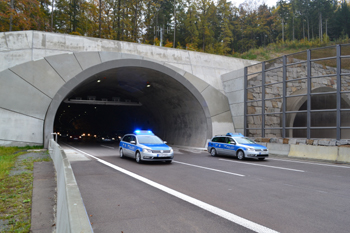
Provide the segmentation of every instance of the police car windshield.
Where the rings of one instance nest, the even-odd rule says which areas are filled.
[[[241,144],[257,144],[252,140],[248,138],[238,137],[234,139],[236,140],[236,141]]]
[[[138,137],[137,135],[138,141],[138,143],[143,144],[162,144],[164,143],[161,139],[156,136],[146,135],[139,135]]]

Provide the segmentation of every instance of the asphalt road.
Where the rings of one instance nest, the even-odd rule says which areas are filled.
[[[239,161],[234,158],[224,157],[211,157],[206,151],[183,149],[175,149],[175,157],[172,164],[157,162],[138,164],[133,159],[121,158],[115,144],[98,144],[70,143],[70,146],[61,144],[63,148],[71,150],[75,148],[86,153],[86,159],[71,162],[76,179],[93,228],[95,232],[121,232],[126,233],[149,232],[155,233],[174,232],[258,232],[287,232],[294,233],[346,232],[350,232],[350,165],[345,165],[292,159],[272,156],[264,161],[252,160]]]

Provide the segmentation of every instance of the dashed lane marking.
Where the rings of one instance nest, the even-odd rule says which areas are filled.
[[[224,161],[238,163],[251,165],[256,166],[268,167],[270,168],[279,169],[292,171],[299,172],[304,172],[306,171],[300,170],[287,168],[283,167],[280,167],[265,165],[253,163],[241,162],[230,160],[224,159],[220,159],[218,160]]]
[[[190,166],[204,169],[218,172],[228,174],[237,176],[244,177],[245,175],[234,173],[229,172],[215,169],[201,166],[196,165],[192,164],[185,163],[177,161],[173,161],[173,162],[181,164]]]

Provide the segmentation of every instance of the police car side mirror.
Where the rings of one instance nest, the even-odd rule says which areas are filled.
[[[131,144],[136,144],[136,142],[134,141],[130,141]]]

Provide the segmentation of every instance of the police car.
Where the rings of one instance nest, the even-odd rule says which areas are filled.
[[[212,155],[210,156],[223,155],[234,156],[241,160],[245,158],[256,158],[260,160],[264,160],[268,155],[268,149],[264,146],[258,144],[254,141],[246,137],[239,133],[229,133],[222,136],[218,135],[213,137],[208,143],[208,148],[207,146],[208,152]]]
[[[137,130],[132,134],[128,134],[124,135],[120,142],[119,147],[120,157],[123,158],[124,156],[127,157],[135,158],[137,163],[141,163],[144,161],[163,161],[167,163],[171,163],[173,159],[173,155],[174,153],[172,148],[165,144],[166,142],[162,141],[159,137],[155,136],[152,131],[146,130]]]

